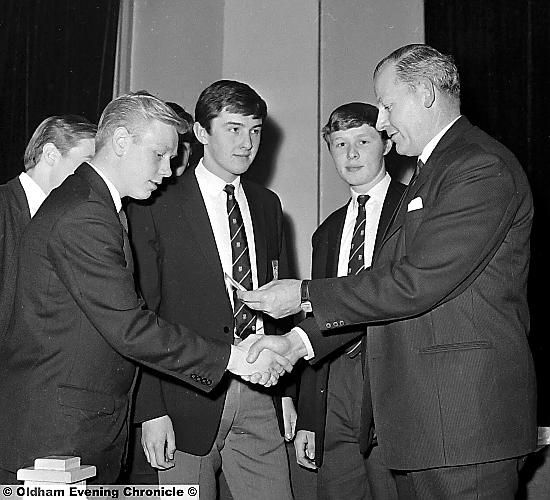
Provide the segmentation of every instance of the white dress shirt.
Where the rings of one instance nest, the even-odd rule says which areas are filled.
[[[366,216],[364,254],[364,262],[365,268],[371,265],[377,231],[380,217],[384,201],[391,179],[387,172],[385,177],[366,193],[358,193],[351,189],[351,193],[352,199],[348,205],[347,211],[342,234],[339,255],[337,277],[348,276],[349,255],[358,208],[357,197],[362,194],[369,194],[369,200],[365,203]],[[308,360],[314,357],[314,350],[307,334],[299,326],[292,329],[300,336],[307,350],[307,354],[303,359]]]
[[[44,192],[40,187],[26,172],[22,172],[19,176],[19,179],[25,193],[27,200],[30,212],[31,219],[36,213],[43,202],[46,198],[46,194]]]
[[[462,115],[459,115],[440,131],[437,135],[432,138],[424,148],[422,152],[417,159],[421,160],[425,164],[429,158],[431,154],[441,139],[444,135],[451,127]]]
[[[232,277],[232,262],[233,264],[231,241],[227,210],[227,193],[223,190],[228,183],[208,170],[201,159],[195,170],[195,174],[206,208],[214,236],[223,271]],[[245,229],[249,252],[252,278],[253,289],[258,288],[257,268],[254,233],[250,211],[246,195],[240,181],[240,176],[231,183],[235,188],[235,197],[240,209]],[[255,333],[263,334],[263,319],[261,313],[257,313],[256,328]],[[226,288],[230,301],[233,306],[233,287],[226,281]]]
[[[365,205],[366,218],[365,223],[365,237],[363,257],[365,268],[370,267],[374,250],[374,246],[380,217],[384,201],[391,179],[387,172],[385,177],[366,193],[358,193],[351,189],[351,194],[352,198],[348,206],[341,239],[337,276],[347,276],[351,243],[353,238],[354,228],[358,211],[358,204],[357,199],[359,195],[366,194],[370,196]]]

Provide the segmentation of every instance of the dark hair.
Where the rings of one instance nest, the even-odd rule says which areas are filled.
[[[397,49],[378,63],[374,71],[374,78],[384,65],[391,62],[395,63],[395,73],[398,81],[414,86],[420,78],[426,78],[431,81],[436,88],[442,93],[454,100],[460,100],[460,80],[458,70],[455,64],[452,56],[443,54],[432,47],[424,44],[410,44]]]
[[[210,134],[211,121],[215,118],[224,110],[231,113],[237,113],[247,116],[252,116],[256,119],[265,119],[267,112],[267,106],[265,102],[251,87],[244,83],[236,81],[226,80],[220,80],[212,84],[204,90],[203,90],[198,99],[195,109],[195,120]]]
[[[368,125],[376,129],[376,124],[378,116],[378,110],[374,105],[358,102],[352,102],[340,106],[333,110],[329,117],[328,121],[322,130],[322,135],[330,150],[330,134],[337,131],[360,127],[363,125]],[[389,138],[384,130],[379,133],[383,141]]]
[[[194,120],[191,114],[186,111],[183,107],[178,104],[174,102],[166,102],[166,105],[172,109],[182,120],[182,128],[178,135],[179,135],[179,142],[186,142],[190,144],[194,143],[197,140],[193,132],[193,126]]]
[[[98,130],[96,137],[96,151],[99,151],[105,143],[113,134],[118,127],[125,127],[130,133],[135,134],[138,138],[150,121],[157,120],[168,125],[174,126],[178,132],[181,130],[185,130],[185,126],[180,117],[163,101],[144,90],[122,95],[111,101],[105,108],[99,121]]]
[[[76,115],[61,115],[47,118],[40,123],[29,140],[24,153],[24,161],[25,171],[33,168],[39,161],[42,154],[44,145],[48,143],[53,143],[62,155],[66,154],[69,150],[76,146],[79,141],[83,139],[94,139],[97,130],[96,126],[84,117]]]
[[[182,132],[178,133],[178,145],[177,156],[170,161],[173,169],[181,166],[183,157],[184,148],[183,143],[189,144],[189,150],[188,165],[192,157],[198,154],[199,147],[199,143],[194,134],[193,127],[194,121],[192,115],[185,110],[182,106],[174,102],[166,102],[166,105],[172,109],[181,119],[183,123]]]

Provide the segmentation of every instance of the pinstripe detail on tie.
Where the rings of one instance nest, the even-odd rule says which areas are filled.
[[[361,195],[357,197],[358,208],[350,250],[350,253],[348,263],[348,275],[357,274],[364,269],[364,248],[365,238],[366,212],[365,205],[369,198],[369,195]],[[360,352],[361,341],[358,341],[346,351],[349,356],[353,358]]]
[[[227,209],[232,251],[232,277],[248,290],[252,290],[252,278],[249,251],[245,228],[240,209],[235,197],[233,185],[229,184],[223,189],[227,194]],[[233,291],[234,307],[234,332],[237,337],[244,339],[250,334],[255,332],[256,324],[256,313],[248,307],[241,301],[237,297],[236,290]]]

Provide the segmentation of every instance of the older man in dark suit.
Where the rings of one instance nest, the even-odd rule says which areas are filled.
[[[537,446],[535,376],[528,343],[529,315],[526,296],[530,232],[533,213],[532,197],[525,173],[511,152],[460,115],[459,78],[453,59],[424,44],[401,47],[379,63],[373,78],[379,105],[377,128],[390,136],[400,154],[419,157],[418,174],[410,184],[397,213],[381,243],[376,263],[371,269],[355,276],[301,282],[289,281],[269,285],[262,291],[243,293],[244,301],[277,317],[300,309],[300,303],[310,304],[314,315],[286,338],[262,339],[257,347],[272,346],[294,358],[308,353],[313,362],[320,360],[346,339],[345,327],[371,323],[366,342],[370,389],[363,397],[362,443],[367,444],[373,416],[380,450],[387,466],[394,470],[400,498],[436,499],[449,498],[486,498],[513,499],[518,486],[518,467],[523,457]]]
[[[109,483],[117,480],[126,443],[128,411],[137,361],[175,377],[206,393],[218,386],[226,370],[255,377],[255,372],[261,373],[260,381],[268,384],[274,381],[283,366],[268,357],[257,367],[245,363],[246,348],[228,345],[215,339],[202,337],[182,326],[169,324],[143,308],[143,302],[135,290],[132,259],[121,202],[122,197],[146,199],[171,172],[170,159],[176,152],[179,118],[160,100],[145,92],[118,97],[107,106],[101,118],[96,137],[96,154],[91,163],[84,163],[47,197],[21,239],[14,311],[10,329],[0,352],[0,469],[4,470],[2,480],[14,480],[14,471],[23,466],[32,465],[34,458],[50,455],[78,455],[84,463],[97,466],[97,483]]]
[[[52,189],[56,187],[84,161],[88,160],[94,155],[95,149],[94,139],[97,127],[83,117],[72,115],[48,117],[38,125],[27,145],[24,156],[25,171],[4,185],[0,186],[0,341],[4,336],[12,313],[17,271],[17,251],[22,232]]]

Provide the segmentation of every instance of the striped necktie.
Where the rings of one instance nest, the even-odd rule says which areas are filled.
[[[364,267],[364,250],[365,234],[366,214],[365,205],[369,198],[369,195],[361,195],[357,197],[358,208],[350,250],[348,265],[348,275],[354,275],[361,271]]]
[[[232,253],[232,277],[248,290],[252,290],[252,278],[249,252],[244,224],[239,206],[236,200],[233,185],[229,184],[223,189],[227,194],[227,209],[230,233]],[[235,328],[234,332],[235,336],[244,339],[250,334],[255,332],[256,324],[256,314],[237,297],[236,290],[233,291],[234,307],[234,320]]]
[[[366,214],[365,205],[369,198],[369,195],[361,195],[357,197],[358,211],[354,227],[354,231],[351,244],[348,265],[348,275],[353,275],[357,274],[364,269],[364,250],[365,236]],[[359,354],[361,345],[361,341],[358,341],[345,351],[350,358],[353,358]]]

